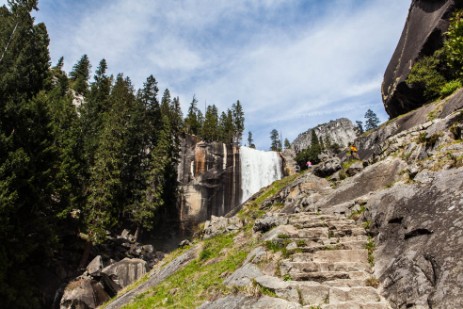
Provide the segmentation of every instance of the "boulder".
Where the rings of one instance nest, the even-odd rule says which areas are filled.
[[[321,162],[314,168],[313,172],[316,176],[323,177],[327,177],[333,175],[333,174],[341,169],[341,161],[339,157],[335,156],[327,158],[325,160]]]
[[[86,272],[90,275],[92,276],[99,275],[101,271],[104,267],[103,260],[101,256],[102,255],[98,255],[90,262],[86,268]]]
[[[251,286],[254,279],[263,275],[260,269],[255,264],[249,263],[244,265],[238,269],[232,274],[224,280],[224,284],[229,287],[236,286],[242,287],[247,286]]]
[[[139,279],[146,274],[147,270],[147,264],[145,260],[139,259],[133,259],[125,258],[125,259],[110,265],[102,270],[102,272],[109,276],[113,278],[113,281],[123,288],[129,285]]]
[[[463,177],[462,179],[463,168],[436,171],[423,171],[415,177],[416,182],[395,186],[384,192],[371,197],[367,205],[370,210],[367,217],[372,223],[371,233],[377,236],[375,240],[377,248],[375,252],[375,261],[376,275],[383,283],[384,293],[394,308],[463,308],[463,300],[461,296],[463,292],[462,278],[463,262],[461,258],[461,251],[463,247]]]
[[[362,171],[364,167],[362,162],[360,161],[356,161],[347,168],[346,173],[349,177],[351,177],[357,174]]]
[[[206,239],[221,234],[227,233],[227,232],[239,230],[243,226],[243,222],[239,218],[235,216],[230,218],[225,217],[221,217],[211,216],[210,220],[206,221],[203,233],[203,238]]]
[[[382,93],[384,105],[388,114],[393,118],[419,107],[425,103],[420,90],[410,88],[405,82],[410,72],[411,68],[421,57],[431,55],[443,45],[443,35],[448,28],[449,23],[449,19],[456,8],[462,5],[461,1],[451,0],[416,0],[412,2],[404,29],[395,51],[386,70],[382,86]]]
[[[68,284],[65,289],[60,304],[60,309],[92,309],[97,307],[105,302],[111,298],[104,289],[103,285],[90,277],[83,276],[76,279]]]
[[[266,232],[273,228],[274,227],[279,226],[277,225],[287,224],[288,220],[287,216],[283,214],[272,213],[268,213],[267,215],[262,218],[256,220],[253,227],[253,231],[256,232]]]

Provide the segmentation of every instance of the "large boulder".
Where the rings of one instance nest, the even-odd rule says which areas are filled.
[[[76,309],[91,309],[95,308],[110,299],[110,297],[104,288],[103,284],[91,278],[91,277],[84,276],[76,279],[68,284],[65,289],[60,304],[60,308],[63,309],[71,308]]]
[[[455,9],[462,6],[461,1],[453,0],[414,0],[411,5],[405,26],[398,44],[394,53],[386,70],[382,87],[383,100],[387,113],[393,118],[423,105],[425,101],[420,91],[408,87],[405,81],[407,78],[414,63],[423,56],[431,55],[443,45],[443,34],[448,29],[449,19]]]
[[[413,183],[398,185],[370,198],[366,207],[371,210],[367,215],[371,223],[371,233],[376,236],[375,267],[377,276],[382,281],[385,295],[395,308],[463,308],[463,289],[462,280],[463,262],[461,255],[463,244],[463,177],[462,179],[463,168],[433,172],[424,170],[417,175]]]
[[[122,287],[125,287],[129,285],[139,279],[146,274],[147,270],[147,264],[145,260],[139,259],[134,258],[134,259],[125,258],[125,259],[110,265],[101,271],[110,277],[115,279],[112,280]]]

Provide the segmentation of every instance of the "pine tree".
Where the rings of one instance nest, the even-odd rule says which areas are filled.
[[[378,127],[380,121],[379,120],[376,114],[370,109],[368,109],[365,115],[365,120],[366,118],[365,125],[365,130],[368,131],[372,129],[374,129]]]
[[[239,144],[241,142],[242,136],[244,129],[244,112],[241,105],[240,101],[239,100],[234,104],[232,106],[233,120],[235,131],[235,142]]]
[[[220,118],[219,122],[220,122],[219,128],[220,134],[220,138],[222,142],[228,144],[233,143],[235,131],[232,112],[229,108],[226,113],[222,111]]]
[[[111,104],[109,99],[112,83],[111,78],[106,75],[107,65],[106,60],[102,58],[95,73],[94,79],[86,98],[79,109],[81,114],[80,123],[82,132],[83,150],[86,163],[87,175],[95,160],[95,153],[99,142],[99,138],[103,128],[103,117],[110,109]]]
[[[52,199],[56,184],[56,167],[58,163],[58,155],[55,148],[47,95],[42,91],[51,86],[48,47],[49,39],[44,24],[35,25],[31,12],[37,6],[37,1],[9,1],[9,9],[5,6],[0,8],[0,81],[0,239],[1,246],[0,259],[0,297],[3,308],[35,308],[40,306],[41,296],[38,292],[36,270],[46,266],[47,261],[52,260],[54,252],[57,247],[56,216],[60,212],[59,205]]]
[[[205,141],[210,142],[219,140],[219,122],[218,111],[217,106],[213,105],[207,107],[205,118],[202,129],[202,133],[201,135]]]
[[[291,146],[291,145],[288,139],[286,138],[285,137],[284,144],[285,149],[289,149]]]
[[[358,120],[356,122],[357,126],[356,127],[358,134],[363,134],[364,132],[363,126],[363,122]]]
[[[247,139],[248,143],[248,147],[252,148],[256,148],[253,140],[253,136],[251,131],[248,131],[248,137]]]
[[[79,94],[86,96],[88,91],[88,83],[91,65],[87,55],[85,53],[80,59],[73,67],[73,69],[70,73],[70,78],[72,82],[72,88]]]
[[[270,134],[271,144],[271,150],[274,151],[281,151],[281,143],[279,134],[277,130],[275,129],[273,129]]]
[[[198,135],[200,132],[202,126],[201,119],[199,119],[200,115],[202,115],[198,108],[197,109],[197,105],[198,101],[194,95],[191,104],[190,102],[190,107],[189,107],[187,116],[185,120],[185,122],[186,132],[189,134]]]
[[[139,147],[133,147],[134,134],[138,131],[139,120],[133,116],[137,114],[137,105],[130,80],[119,74],[110,95],[110,100],[112,101],[111,110],[104,115],[103,129],[99,139],[98,147],[95,156],[95,163],[91,170],[89,190],[90,194],[85,209],[85,219],[88,236],[91,243],[102,243],[106,238],[106,234],[117,222],[124,210],[124,205],[131,202],[130,197],[133,193],[126,189],[132,177],[133,160],[137,160],[140,152]]]

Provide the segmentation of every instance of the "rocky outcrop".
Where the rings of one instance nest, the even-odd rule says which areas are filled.
[[[315,130],[316,135],[319,140],[322,139],[324,144],[337,144],[341,147],[345,147],[357,137],[357,132],[356,128],[349,119],[341,118],[324,124],[319,125],[300,134],[298,136],[291,144],[291,148],[297,152],[299,152],[307,148],[311,145],[312,131]]]
[[[411,5],[405,26],[398,44],[384,75],[384,80],[382,86],[382,92],[383,100],[387,113],[393,118],[423,105],[425,101],[422,96],[421,92],[410,88],[405,82],[414,63],[423,56],[431,55],[443,45],[443,34],[448,28],[450,16],[455,9],[462,6],[461,1],[449,0],[414,0]]]
[[[215,234],[234,232],[233,248],[221,249],[219,256],[200,262],[204,266],[226,261],[226,253],[247,246],[243,261],[231,270],[220,273],[220,279],[214,283],[221,286],[220,292],[209,286],[204,289],[205,296],[195,300],[195,305],[204,308],[405,308],[461,308],[463,288],[461,284],[463,224],[463,91],[459,91],[445,100],[419,108],[399,118],[394,119],[356,141],[363,162],[346,157],[339,172],[344,174],[333,182],[331,178],[320,178],[309,172],[297,175],[265,189],[244,204],[242,211],[235,210],[236,217],[216,218],[205,228]],[[132,298],[150,287],[143,283],[144,290],[139,288]],[[213,238],[204,243],[205,248],[212,248]],[[159,283],[158,277],[149,277],[153,284]],[[244,225],[237,229],[236,222]]]
[[[239,152],[238,147],[217,142],[209,143],[202,142],[191,136],[188,136],[183,140],[181,149],[180,162],[178,166],[178,176],[180,191],[180,216],[181,228],[186,231],[191,230],[193,226],[210,219],[212,215],[216,216],[220,216],[225,214],[240,203],[241,195],[241,182]]]
[[[112,264],[104,268],[104,264],[101,256],[96,256],[87,267],[85,273],[74,280],[67,284],[60,302],[60,309],[75,308],[87,309],[95,308],[107,301],[112,297],[115,296],[118,291],[139,279],[146,274],[147,268],[146,262],[140,259],[126,259]]]

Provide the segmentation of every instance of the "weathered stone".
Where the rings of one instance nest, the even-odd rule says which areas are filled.
[[[238,147],[229,144],[225,144],[216,142],[210,143],[201,142],[196,137],[188,136],[181,142],[181,161],[178,166],[178,178],[180,185],[181,196],[180,215],[181,227],[186,230],[190,230],[196,225],[209,219],[212,215],[217,216],[222,216],[241,203],[241,181],[239,153]]]
[[[313,173],[318,176],[321,177],[327,177],[333,175],[333,174],[341,169],[341,161],[339,157],[335,156],[333,156],[319,163],[314,169]]]
[[[291,146],[297,153],[311,146],[312,131],[315,130],[318,139],[322,139],[324,143],[330,142],[332,144],[338,144],[338,146],[343,147],[347,146],[349,143],[354,141],[357,136],[357,132],[356,128],[349,119],[342,118],[323,124],[317,126],[317,127],[310,129],[303,133],[299,134],[297,138],[292,142]]]
[[[282,299],[265,296],[258,298],[250,296],[238,295],[230,295],[223,298],[219,298],[219,299],[213,302],[207,302],[200,307],[200,309],[221,309],[225,308],[230,309],[248,309],[252,308],[261,309],[295,309],[302,308],[302,306],[295,302],[289,302]]]
[[[86,268],[86,272],[90,275],[94,276],[99,275],[104,266],[102,257],[99,255],[98,255],[90,262]]]
[[[375,252],[376,276],[382,280],[387,298],[398,308],[403,308],[407,305],[437,308],[458,308],[463,306],[463,301],[461,297],[462,289],[460,273],[463,269],[463,263],[460,258],[463,241],[463,177],[463,168],[432,172],[426,171],[428,181],[422,180],[414,184],[396,186],[383,193],[372,197],[368,204],[370,211],[370,220],[374,223],[372,232],[377,235],[377,251]]]
[[[354,176],[359,173],[359,172],[363,170],[364,166],[363,167],[363,162],[355,162],[349,166],[346,171],[346,174],[350,177]]]
[[[185,239],[186,240],[182,240],[178,245],[178,247],[182,247],[180,248],[184,247],[192,245],[191,244],[191,242],[189,240]]]
[[[89,277],[80,277],[73,281],[68,284],[65,289],[62,297],[60,303],[60,309],[92,309],[102,304],[110,298],[108,294],[105,291],[102,285]]]
[[[243,222],[239,218],[235,216],[230,218],[225,217],[221,217],[211,216],[210,220],[206,221],[203,233],[203,238],[206,239],[221,234],[232,231],[236,231],[243,227]]]
[[[139,279],[146,274],[147,270],[147,264],[144,260],[138,259],[132,259],[126,258],[121,261],[115,263],[103,269],[102,272],[106,274],[111,277],[114,277],[114,281],[121,287],[125,287],[129,285]]]
[[[249,263],[244,265],[238,269],[232,274],[224,280],[224,284],[228,286],[241,286],[239,287],[248,286],[252,286],[252,280],[258,277],[264,275],[255,264]]]
[[[132,300],[137,296],[144,292],[148,289],[154,287],[171,275],[175,272],[179,270],[188,264],[197,257],[201,246],[195,246],[190,249],[166,265],[160,266],[153,271],[148,279],[144,282],[135,288],[123,294],[116,299],[104,307],[107,309],[112,309],[121,308]]]
[[[256,220],[253,227],[254,232],[265,232],[279,225],[286,224],[288,219],[287,218],[284,214],[268,214],[264,217]]]
[[[410,72],[412,65],[421,57],[430,55],[443,45],[443,38],[449,24],[449,19],[456,8],[461,5],[460,1],[450,0],[418,0],[412,2],[403,32],[395,51],[385,73],[382,88],[383,101],[387,112],[391,117],[395,117],[423,105],[425,101],[420,90],[411,88],[405,82]]]

